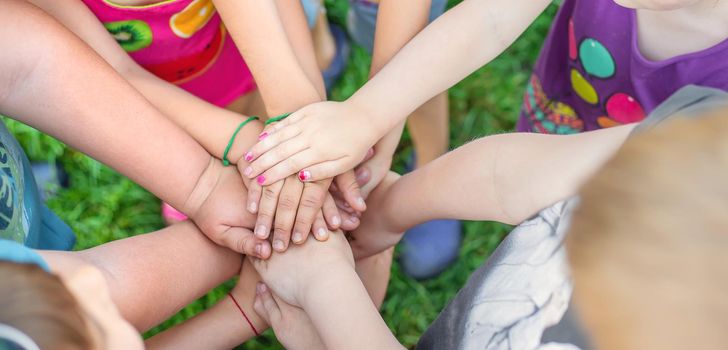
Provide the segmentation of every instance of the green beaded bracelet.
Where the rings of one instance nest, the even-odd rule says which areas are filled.
[[[255,116],[248,117],[245,121],[241,122],[232,135],[224,151],[222,160],[224,166],[229,166],[230,162],[227,158],[227,156],[232,146],[237,135],[242,128],[248,123],[259,118]]]
[[[268,125],[273,123],[278,122],[288,117],[291,113],[286,113],[269,119],[265,122],[265,125]]]

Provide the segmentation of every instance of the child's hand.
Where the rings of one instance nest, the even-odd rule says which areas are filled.
[[[396,173],[390,172],[382,181],[376,189],[372,192],[368,198],[370,205],[370,210],[365,213],[361,220],[361,224],[357,229],[350,233],[352,239],[350,243],[355,258],[359,259],[375,255],[389,248],[394,246],[401,240],[403,233],[392,229],[388,221],[387,196],[390,186],[395,183],[399,177]]]
[[[254,232],[259,239],[267,239],[272,226],[273,232],[273,247],[276,251],[283,252],[288,248],[289,242],[298,243],[304,243],[311,231],[317,239],[323,241],[328,239],[328,229],[335,230],[341,227],[348,230],[358,227],[358,219],[347,212],[340,212],[332,196],[327,192],[332,180],[302,183],[293,177],[289,177],[283,181],[263,187],[257,182],[251,183],[248,196],[248,210],[252,213],[257,213],[258,217]],[[358,211],[362,211],[366,209],[354,172],[348,172],[336,178],[336,183],[345,190],[343,196],[350,203],[350,207]]]
[[[254,308],[257,314],[265,320],[273,329],[277,339],[283,344],[286,349],[325,349],[325,346],[319,336],[311,321],[303,309],[290,305],[272,293],[264,283],[258,283],[256,289],[256,295],[254,303]]]
[[[331,233],[328,242],[320,242],[309,238],[304,244],[291,246],[285,253],[276,253],[269,260],[253,259],[253,264],[265,283],[283,300],[292,305],[300,307],[307,288],[312,284],[325,280],[327,276],[340,268],[354,269],[354,260],[348,242],[341,231]]]
[[[213,160],[198,181],[196,186],[191,193],[181,211],[187,214],[207,237],[214,242],[240,253],[265,259],[270,256],[271,248],[268,241],[255,238],[251,229],[255,222],[255,217],[245,210],[246,197],[247,191],[243,184],[241,176],[234,167],[224,167],[219,160]]]
[[[245,156],[252,164],[243,172],[251,178],[261,176],[263,185],[269,184],[296,173],[301,181],[316,181],[333,177],[353,168],[364,159],[368,151],[381,136],[379,130],[375,130],[362,113],[345,102],[321,102],[304,107],[270,128],[267,135],[262,133],[261,139]]]

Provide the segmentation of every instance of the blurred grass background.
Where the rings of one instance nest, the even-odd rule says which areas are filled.
[[[16,136],[32,160],[39,161],[60,162],[69,174],[71,187],[58,190],[57,195],[49,200],[49,206],[74,229],[78,237],[77,250],[161,228],[160,203],[153,195],[114,171],[23,124],[6,119],[9,128]],[[523,90],[557,7],[553,5],[536,20],[517,42],[495,60],[472,74],[450,90],[451,135],[451,148],[456,147],[481,136],[513,130],[520,109]],[[484,261],[509,230],[509,226],[488,222],[465,222],[464,241],[458,261],[437,278],[420,283],[403,275],[397,263],[392,266],[392,277],[382,311],[384,319],[403,344],[412,348],[421,334],[465,282],[470,274]],[[344,100],[366,82],[371,59],[364,49],[354,46],[346,72],[332,93],[332,99]],[[147,333],[147,337],[180,322],[216,303],[234,285],[234,281],[228,281],[182,310],[168,321]],[[325,0],[331,22],[342,24],[345,20],[348,6],[347,0]],[[239,349],[282,349],[269,330],[262,336],[241,345]],[[405,133],[394,163],[395,170],[401,172],[411,152],[409,136]],[[451,0],[449,6],[456,4],[458,0]],[[485,35],[482,42],[486,42],[490,39]]]

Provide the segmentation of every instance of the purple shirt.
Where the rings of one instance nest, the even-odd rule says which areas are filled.
[[[544,133],[567,134],[603,128],[640,121],[659,104],[680,88],[690,84],[715,88],[728,91],[728,39],[703,51],[682,55],[663,61],[650,61],[639,52],[637,34],[637,20],[635,10],[624,8],[609,0],[565,0],[554,21],[526,90],[521,116],[517,126],[518,130]]]

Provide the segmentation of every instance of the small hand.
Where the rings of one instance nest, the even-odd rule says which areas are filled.
[[[272,293],[264,283],[257,283],[256,294],[254,304],[254,308],[257,314],[265,320],[273,329],[277,339],[283,344],[286,349],[324,349],[325,347],[311,321],[303,309],[290,305]]]
[[[243,172],[251,178],[262,176],[264,186],[296,173],[302,181],[315,181],[333,177],[353,168],[365,158],[368,150],[381,136],[366,120],[362,113],[344,102],[322,102],[307,106],[294,113],[286,119],[272,126],[267,133],[262,134],[262,139],[245,156],[252,164]]]
[[[303,296],[310,284],[314,284],[324,279],[334,269],[341,268],[354,269],[354,260],[348,243],[341,230],[330,234],[328,242],[320,242],[309,238],[304,244],[291,246],[285,253],[276,253],[269,260],[253,259],[253,264],[263,280],[281,299],[292,305],[300,307]]]
[[[245,210],[246,192],[241,176],[234,167],[224,167],[220,161],[213,159],[201,177],[181,210],[193,220],[204,234],[214,242],[220,245],[225,246],[237,252],[265,259],[270,256],[271,250],[270,245],[266,240],[256,239],[251,230],[255,221],[254,216]]]

